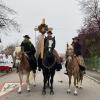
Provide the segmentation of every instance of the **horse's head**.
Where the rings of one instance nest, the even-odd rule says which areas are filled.
[[[15,65],[18,66],[20,64],[24,53],[22,49],[20,48],[22,47],[16,47],[14,52],[13,55],[15,59]]]
[[[68,47],[66,53],[67,59],[69,62],[72,61],[74,54],[74,49],[71,45],[69,46]]]

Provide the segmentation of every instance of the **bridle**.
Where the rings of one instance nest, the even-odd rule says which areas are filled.
[[[43,59],[42,62],[43,66],[48,69],[50,70],[55,64],[56,62],[56,57],[54,57],[54,61],[52,65],[48,66],[44,64]]]

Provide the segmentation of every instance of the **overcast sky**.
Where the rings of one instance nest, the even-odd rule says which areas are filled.
[[[76,36],[77,36],[77,29],[79,29],[82,24],[82,16],[80,11],[80,7],[78,6],[78,2],[75,0],[4,0],[6,5],[11,8],[15,10],[17,12],[16,19],[21,26],[21,32],[19,33],[16,32],[9,35],[4,38],[2,35],[4,45],[7,45],[14,42],[18,41],[22,41],[23,37],[21,37],[25,34],[27,34],[31,36],[33,43],[34,41],[34,27],[39,25],[41,22],[42,18],[45,18],[48,25],[49,26],[53,28],[53,32],[56,38],[56,47],[57,51],[62,52],[64,52],[66,47],[66,43],[69,42],[71,43],[73,37]],[[38,33],[37,34],[38,36]]]

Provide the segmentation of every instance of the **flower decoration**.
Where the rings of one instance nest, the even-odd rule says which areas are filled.
[[[39,32],[43,34],[45,34],[48,30],[48,25],[44,24],[40,24],[38,27]]]

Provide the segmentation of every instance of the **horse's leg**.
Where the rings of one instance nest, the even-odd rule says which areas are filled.
[[[46,75],[47,77],[46,73],[49,73],[45,71],[47,70],[43,70],[43,78],[44,78],[43,82],[44,82],[42,94],[45,95],[46,93],[46,81],[47,83]]]
[[[78,83],[80,82],[80,76],[76,78],[76,87],[78,88],[79,87]]]
[[[28,72],[27,75],[26,83],[27,85],[27,91],[30,92],[30,85],[29,78],[30,72]]]
[[[36,79],[35,81],[36,77],[36,73],[33,73],[34,84],[33,82],[34,88],[36,85]]]
[[[69,87],[67,91],[67,93],[71,93],[71,88],[70,90],[71,85],[71,81],[72,77],[71,75],[68,75],[69,81]]]
[[[50,84],[50,74],[48,72],[47,82],[47,86],[48,88],[50,86],[49,82]]]
[[[54,95],[52,94],[54,94],[53,87],[53,80],[55,73],[55,71],[51,71],[50,73],[51,77],[50,81],[51,85],[50,90],[50,94]]]
[[[81,75],[80,78],[80,88],[84,87],[82,85],[83,78],[83,75]]]
[[[77,75],[74,75],[74,84],[75,90],[74,91],[74,95],[77,95],[78,93],[76,83],[77,79]]]
[[[23,76],[20,72],[18,73],[20,84],[19,83],[18,93],[20,94],[22,90],[21,86],[22,88],[22,84]]]

